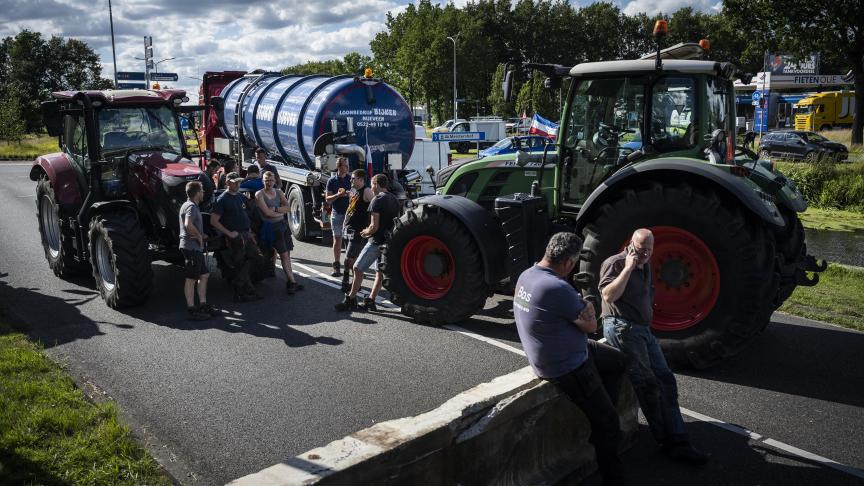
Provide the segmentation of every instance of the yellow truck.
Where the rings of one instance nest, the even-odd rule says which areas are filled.
[[[852,125],[855,108],[855,92],[826,92],[814,94],[799,101],[794,107],[794,129],[799,130],[826,130],[836,127],[846,127]]]

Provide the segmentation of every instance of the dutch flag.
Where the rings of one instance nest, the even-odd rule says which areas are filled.
[[[556,139],[559,125],[544,118],[535,113],[533,116],[531,125],[529,130],[529,134],[534,134],[544,136],[554,139]]]

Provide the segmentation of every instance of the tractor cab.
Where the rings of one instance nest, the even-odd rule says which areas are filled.
[[[733,152],[725,148],[734,146],[734,95],[731,78],[736,69],[730,64],[695,60],[666,60],[659,70],[653,60],[635,60],[578,64],[567,74],[573,79],[560,129],[559,160],[563,161],[555,186],[561,188],[560,203],[564,206],[580,206],[596,187],[619,169],[634,162],[659,157],[682,157],[707,160],[712,150],[720,162],[731,162]],[[722,143],[714,141],[719,136]]]

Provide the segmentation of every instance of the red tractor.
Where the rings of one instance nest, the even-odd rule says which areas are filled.
[[[201,110],[196,106],[179,106],[188,99],[182,90],[109,90],[105,91],[69,91],[52,93],[53,100],[42,103],[44,119],[50,135],[59,137],[60,152],[41,156],[36,159],[30,172],[30,179],[37,182],[37,214],[42,243],[50,267],[58,277],[65,278],[86,272],[89,265],[103,299],[112,309],[144,303],[152,288],[151,260],[182,261],[177,245],[179,232],[178,210],[186,199],[185,186],[189,181],[201,181],[205,190],[205,202],[213,198],[213,183],[189,156],[179,123],[179,114]]]

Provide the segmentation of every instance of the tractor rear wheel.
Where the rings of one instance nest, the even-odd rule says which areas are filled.
[[[89,232],[91,262],[96,285],[102,297],[110,308],[119,308],[138,305],[146,301],[153,288],[153,276],[147,238],[134,213],[127,211],[119,211],[97,216],[91,221]]]
[[[652,328],[671,366],[704,368],[738,352],[766,325],[773,309],[771,296],[776,295],[778,282],[775,272],[773,244],[760,224],[747,218],[736,203],[723,201],[711,188],[695,188],[688,184],[671,186],[655,182],[645,186],[622,190],[618,197],[603,205],[583,230],[584,244],[580,262],[579,282],[586,286],[586,294],[599,299],[597,284],[601,264],[608,257],[623,250],[634,230],[645,226],[655,233],[654,252],[651,263],[655,292]]]
[[[47,177],[43,176],[38,180],[36,201],[37,207],[37,216],[41,240],[47,261],[54,274],[62,279],[82,274],[85,270],[86,264],[78,261],[74,258],[74,252],[73,241],[75,237],[71,229],[63,229],[61,223],[60,208],[50,181]]]
[[[394,303],[400,306],[402,313],[422,323],[441,325],[457,322],[467,318],[482,310],[490,291],[484,279],[483,260],[479,249],[470,232],[453,216],[435,207],[423,205],[407,212],[398,220],[391,239],[383,248],[381,270],[384,275],[384,285],[390,292]]]

